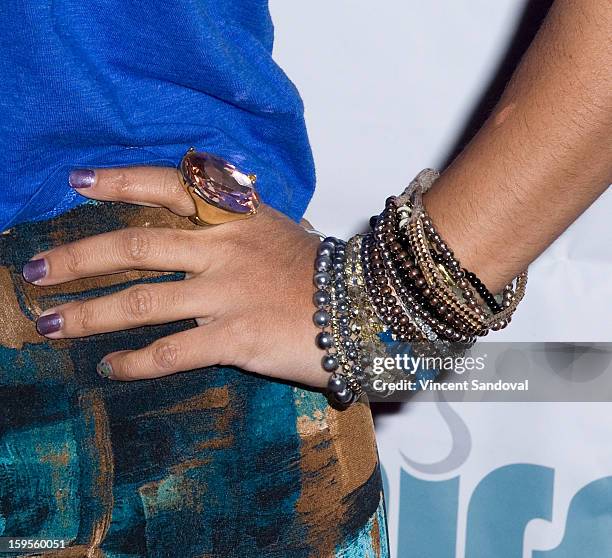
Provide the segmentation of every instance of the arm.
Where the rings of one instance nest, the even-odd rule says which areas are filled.
[[[220,363],[321,387],[328,381],[320,366],[321,353],[313,342],[317,330],[312,322],[313,262],[319,240],[270,208],[264,208],[255,218],[200,230],[127,229],[83,239],[38,255],[23,270],[27,280],[41,286],[55,285],[75,279],[129,270],[186,271],[188,280],[164,285],[139,285],[105,297],[70,303],[46,310],[38,322],[39,332],[53,339],[78,337],[195,317],[199,327],[183,331],[136,350],[111,353],[104,358],[100,370],[103,376],[124,381],[155,377]],[[423,199],[437,228],[467,269],[476,272],[494,292],[531,262],[558,235],[605,189],[611,180],[612,144],[612,60],[608,29],[612,28],[612,7],[608,1],[573,2],[558,0],[491,118],[460,157],[450,167]],[[194,204],[180,185],[174,169],[132,167],[92,171],[86,184],[74,184],[86,197],[165,207],[182,216],[194,214]]]
[[[557,0],[489,119],[460,156],[456,159],[424,197],[426,207],[441,234],[467,269],[475,272],[492,291],[497,292],[514,276],[525,268],[587,208],[612,183],[612,42],[609,35],[612,24],[612,4],[607,0],[584,2]]]

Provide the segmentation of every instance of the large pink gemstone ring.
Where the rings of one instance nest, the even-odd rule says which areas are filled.
[[[196,208],[196,212],[190,219],[198,225],[213,225],[250,217],[256,214],[260,204],[260,200],[254,186],[256,178],[254,174],[246,174],[238,170],[235,166],[216,156],[205,152],[198,152],[192,147],[187,152],[181,161],[178,170],[179,178],[184,188],[194,201]]]

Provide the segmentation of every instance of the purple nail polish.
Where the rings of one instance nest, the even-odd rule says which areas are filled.
[[[90,169],[76,169],[70,172],[69,179],[69,184],[71,188],[78,189],[82,189],[91,187],[95,181],[95,171]]]
[[[56,332],[60,330],[62,326],[62,319],[60,315],[56,313],[49,314],[39,317],[36,323],[36,327],[39,334],[43,335],[47,335]]]
[[[28,262],[23,266],[22,274],[25,280],[30,283],[33,283],[45,277],[47,270],[46,262],[43,258],[39,258]]]

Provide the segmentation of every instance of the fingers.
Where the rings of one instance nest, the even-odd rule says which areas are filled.
[[[71,172],[69,179],[70,185],[82,195],[94,199],[106,201],[119,201],[141,205],[159,207],[164,207],[181,216],[189,216],[194,214],[195,207],[191,198],[184,190],[179,181],[177,170],[173,168],[163,167],[125,167],[123,168],[95,169],[76,169]]]
[[[24,266],[23,275],[26,281],[39,285],[53,285],[81,278],[109,274],[129,270],[142,270],[200,272],[206,270],[207,262],[203,255],[202,243],[205,235],[201,235],[194,241],[195,232],[175,229],[132,227],[87,238],[55,248],[34,258]]]
[[[220,351],[226,341],[223,330],[216,321],[207,325],[180,332],[158,340],[146,347],[138,350],[117,352],[106,356],[97,366],[98,374],[103,377],[118,380],[129,381],[167,376],[175,373],[218,364],[224,362]]]
[[[69,303],[47,311],[37,319],[37,328],[40,334],[52,339],[82,337],[96,334],[129,329],[146,325],[153,325],[187,319],[207,317],[213,310],[213,297],[206,297],[207,290],[200,281],[187,281],[149,284],[144,283],[107,296]]]

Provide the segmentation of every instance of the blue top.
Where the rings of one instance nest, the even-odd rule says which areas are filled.
[[[27,2],[0,2],[0,213],[0,232],[19,222],[52,217],[86,200],[68,187],[67,177],[72,168],[125,166],[137,164],[176,165],[189,146],[218,154],[258,177],[258,189],[263,200],[297,220],[302,215],[314,189],[314,168],[303,118],[303,104],[296,89],[272,59],[273,29],[266,0],[153,0],[148,2],[71,0],[31,0]]]

